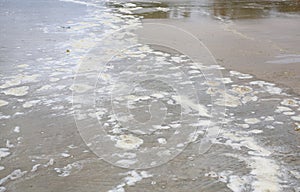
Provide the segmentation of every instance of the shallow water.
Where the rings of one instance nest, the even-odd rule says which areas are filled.
[[[256,14],[257,4],[253,4],[250,12],[245,11],[245,3],[172,2],[152,5],[143,3],[106,3],[99,1],[48,1],[54,10],[60,8],[59,14],[49,14],[38,8],[33,8],[32,15],[28,16],[28,12],[12,3],[4,3],[6,27],[0,32],[6,35],[1,37],[2,47],[0,98],[1,119],[0,166],[0,191],[109,191],[113,192],[134,191],[299,191],[299,161],[300,145],[299,140],[300,98],[287,88],[257,79],[252,75],[226,69],[217,64],[202,45],[201,54],[196,54],[199,63],[175,49],[169,49],[160,45],[147,45],[141,42],[138,35],[138,30],[148,30],[146,25],[142,25],[142,16],[151,18],[152,10],[158,7],[171,9],[160,9],[160,18],[174,18],[185,17],[179,6],[185,7],[193,19],[193,10],[209,17],[215,5],[218,13],[213,18],[220,17],[220,6],[230,11],[221,18],[243,18],[247,15]],[[282,2],[271,2],[265,10],[272,16],[278,14],[273,14]],[[24,25],[30,32],[18,31],[19,36],[13,33],[15,25],[11,20]],[[139,14],[132,14],[132,8],[150,6],[149,11]],[[178,34],[165,30],[169,28],[158,28],[160,36]],[[258,17],[268,17],[267,13]],[[28,6],[32,4],[37,5],[33,0]]]

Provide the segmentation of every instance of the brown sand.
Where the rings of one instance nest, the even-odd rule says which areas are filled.
[[[197,19],[192,20],[186,19],[177,20],[165,19],[150,19],[144,20],[144,23],[162,23],[176,26],[185,30],[193,34],[207,46],[216,59],[218,63],[228,69],[251,74],[260,79],[275,83],[292,88],[295,93],[300,94],[300,32],[300,20],[296,18],[277,18],[262,19],[237,20],[228,23],[210,19]],[[160,34],[152,34],[155,33],[148,28],[140,33],[140,38],[155,38],[159,40]],[[286,62],[280,61],[284,58],[277,58],[280,56],[285,56]],[[190,45],[181,45],[185,47]]]

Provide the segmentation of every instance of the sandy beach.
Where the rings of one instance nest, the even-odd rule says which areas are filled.
[[[74,191],[101,192],[169,191],[206,192],[224,191],[243,192],[300,192],[300,84],[300,5],[298,0],[280,1],[224,1],[192,0],[188,1],[172,0],[158,2],[148,1],[52,0],[6,1],[1,0],[0,8],[0,192]]]

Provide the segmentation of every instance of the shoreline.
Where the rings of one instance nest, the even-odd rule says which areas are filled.
[[[264,35],[248,29],[249,24],[206,19],[201,17],[197,20],[185,19],[144,20],[129,11],[141,9],[139,4],[123,3],[109,7],[100,1],[65,0],[51,3],[53,10],[59,9],[59,14],[54,15],[35,7],[33,15],[25,6],[24,11],[5,18],[13,20],[17,17],[16,23],[9,22],[10,31],[6,28],[8,38],[0,40],[6,43],[6,58],[0,62],[4,65],[0,90],[1,123],[0,162],[0,192],[9,191],[24,192],[49,191],[106,191],[110,192],[139,191],[235,191],[295,191],[300,189],[298,169],[300,149],[300,98],[294,94],[290,95],[286,88],[260,81],[250,75],[230,71],[230,67],[241,68],[246,71],[251,69],[253,63],[259,64],[276,57],[280,50],[273,44],[264,39]],[[206,64],[212,64],[208,70],[221,72],[223,76],[219,78],[215,76],[208,81],[203,71],[207,70],[206,66],[193,62],[190,58],[170,49],[163,50],[160,43],[158,47],[139,44],[139,37],[152,35],[158,40],[170,31],[155,32],[148,30],[144,33],[135,33],[130,30],[119,34],[107,36],[119,29],[133,26],[137,30],[144,22],[159,21],[178,26],[196,35],[212,52],[220,65],[222,60],[228,67],[222,67],[207,59],[207,50],[201,52]],[[200,49],[193,49],[187,44],[178,44],[193,54],[198,54]],[[14,26],[25,26],[19,32]],[[115,50],[126,50],[121,54],[116,54]],[[294,48],[295,41],[286,44]],[[167,10],[167,8],[155,7],[152,9]],[[254,72],[259,72],[259,65]],[[272,38],[277,39],[274,33]]]

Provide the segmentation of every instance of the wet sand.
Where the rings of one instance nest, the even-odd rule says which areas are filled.
[[[149,9],[141,9],[142,3],[106,3],[99,1],[32,1],[1,2],[1,43],[0,121],[0,191],[26,192],[45,191],[107,191],[111,192],[138,191],[205,191],[209,192],[220,191],[299,191],[300,117],[300,98],[288,86],[295,86],[299,73],[290,67],[297,65],[299,52],[297,45],[297,13],[291,18],[287,17],[295,7],[294,1],[266,4],[265,11],[261,11],[261,4],[252,4],[254,16],[234,4],[225,5],[243,14],[218,16],[209,14],[213,10],[219,12],[223,5],[218,0],[214,10],[207,2],[191,1],[191,5],[176,1],[171,4],[148,4]],[[216,59],[217,64],[204,47],[194,50],[187,44],[180,44],[179,48],[187,50],[190,54],[205,58],[208,63],[195,63],[189,57],[174,50],[144,44],[144,37],[163,42],[162,35],[169,31],[156,32],[144,26],[148,22],[173,24],[191,32],[204,42]],[[283,12],[283,16],[273,18],[267,13],[276,8],[275,15]],[[289,55],[283,62],[279,55]],[[284,77],[286,71],[295,76]],[[183,15],[179,4],[186,8]],[[184,41],[183,36],[179,35],[179,42]],[[294,65],[281,63],[295,61]],[[121,31],[128,27],[135,30]],[[203,148],[209,150],[202,153]],[[270,73],[268,77],[263,72]]]
[[[272,82],[292,88],[295,93],[300,94],[300,50],[299,46],[300,38],[300,21],[298,15],[293,16],[271,17],[255,18],[255,12],[252,17],[250,12],[250,18],[244,18],[229,20],[224,20],[219,18],[197,15],[187,18],[173,19],[163,18],[157,19],[147,18],[142,21],[145,23],[161,23],[176,26],[191,33],[204,43],[214,56],[219,64],[228,69],[236,70],[242,72],[251,74],[260,79]],[[141,32],[141,38],[149,38],[149,34],[154,35],[150,28]],[[154,38],[159,39],[159,33]]]

